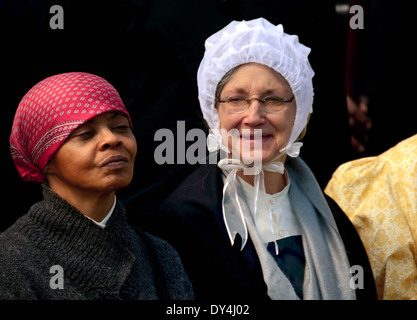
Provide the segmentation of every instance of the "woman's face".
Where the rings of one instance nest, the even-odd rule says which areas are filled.
[[[295,118],[296,108],[295,100],[285,103],[287,108],[279,113],[267,113],[262,109],[261,104],[258,100],[252,100],[249,109],[242,113],[228,113],[226,103],[218,103],[217,105],[220,123],[220,128],[224,129],[228,132],[232,129],[237,129],[240,135],[238,139],[233,139],[229,137],[227,142],[229,150],[236,150],[237,147],[242,160],[253,159],[260,156],[262,157],[262,162],[267,162],[273,160],[288,143]],[[220,95],[220,101],[232,96],[243,96],[248,99],[255,98],[263,98],[267,96],[276,96],[285,99],[290,99],[293,95],[292,91],[287,81],[279,74],[267,66],[256,63],[249,63],[240,66],[225,85]],[[262,141],[262,148],[260,152],[255,155],[254,146],[260,144]],[[262,135],[260,139],[256,139],[255,129],[262,129]],[[248,140],[243,134],[244,130],[250,132],[250,136]],[[245,148],[241,148],[245,144]]]
[[[137,150],[136,140],[130,128],[128,119],[124,116],[117,113],[110,112],[98,116],[80,126],[70,135],[62,146],[57,152],[48,165],[46,174],[51,187],[56,183],[68,190],[74,190],[86,192],[103,193],[112,192],[128,186],[133,177],[134,166],[134,162]],[[50,184],[53,180],[54,184]]]

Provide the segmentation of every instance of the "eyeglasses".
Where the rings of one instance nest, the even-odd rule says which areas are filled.
[[[223,100],[217,99],[217,102],[221,103],[225,103],[226,111],[230,113],[242,113],[248,110],[252,101],[257,100],[259,101],[263,110],[268,113],[279,113],[287,109],[286,103],[293,102],[294,96],[289,99],[284,99],[277,96],[269,96],[262,98],[256,98],[248,99],[242,96],[232,96],[226,98]]]

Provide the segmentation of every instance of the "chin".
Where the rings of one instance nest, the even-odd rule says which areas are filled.
[[[263,163],[265,163],[273,161],[273,160],[278,161],[284,163],[285,163],[285,156],[283,155],[279,156],[279,153],[277,154],[270,155],[263,157]]]
[[[107,182],[103,183],[106,187],[105,189],[109,191],[117,191],[127,187],[131,182],[133,177],[133,176],[118,175],[114,175],[116,176],[106,177]]]
[[[256,161],[260,161],[264,163],[268,162],[274,159],[279,154],[268,150],[261,150],[263,151],[257,154],[253,150],[249,153],[242,153],[241,155],[241,159],[244,163],[248,164],[250,162]]]

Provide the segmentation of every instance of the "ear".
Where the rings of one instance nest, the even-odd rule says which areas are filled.
[[[44,168],[43,172],[47,179],[48,179],[48,176],[54,175],[56,171],[55,169],[54,158],[54,156],[47,164]]]

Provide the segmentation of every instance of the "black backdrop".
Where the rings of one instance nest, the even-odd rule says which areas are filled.
[[[315,90],[314,111],[301,153],[302,157],[310,166],[323,188],[338,165],[353,158],[349,142],[349,131],[345,101],[344,84],[345,48],[348,18],[335,12],[335,0],[264,1],[232,0],[95,0],[83,1],[1,0],[0,5],[1,70],[2,123],[0,137],[0,146],[3,162],[3,188],[0,194],[4,208],[0,220],[0,232],[28,210],[33,203],[41,198],[41,189],[38,185],[22,182],[10,156],[8,140],[15,111],[21,98],[37,82],[49,76],[63,72],[78,71],[90,72],[103,77],[116,87],[131,114],[138,146],[134,180],[128,188],[119,192],[120,199],[127,205],[130,222],[145,227],[161,202],[194,167],[187,164],[157,165],[154,159],[154,150],[162,142],[154,140],[154,133],[161,128],[169,128],[175,133],[178,121],[185,121],[186,129],[205,128],[198,104],[196,79],[197,69],[204,52],[204,40],[233,20],[246,20],[263,17],[275,24],[282,23],[286,32],[299,35],[300,42],[312,48],[310,61],[316,74],[313,81]],[[48,24],[52,16],[49,12],[51,5],[61,5],[64,11],[64,29],[52,30]],[[410,120],[403,116],[402,128],[412,128],[393,138],[396,142],[416,131],[406,122]],[[393,144],[389,142],[372,151],[376,153]],[[382,52],[378,61],[386,62]]]

